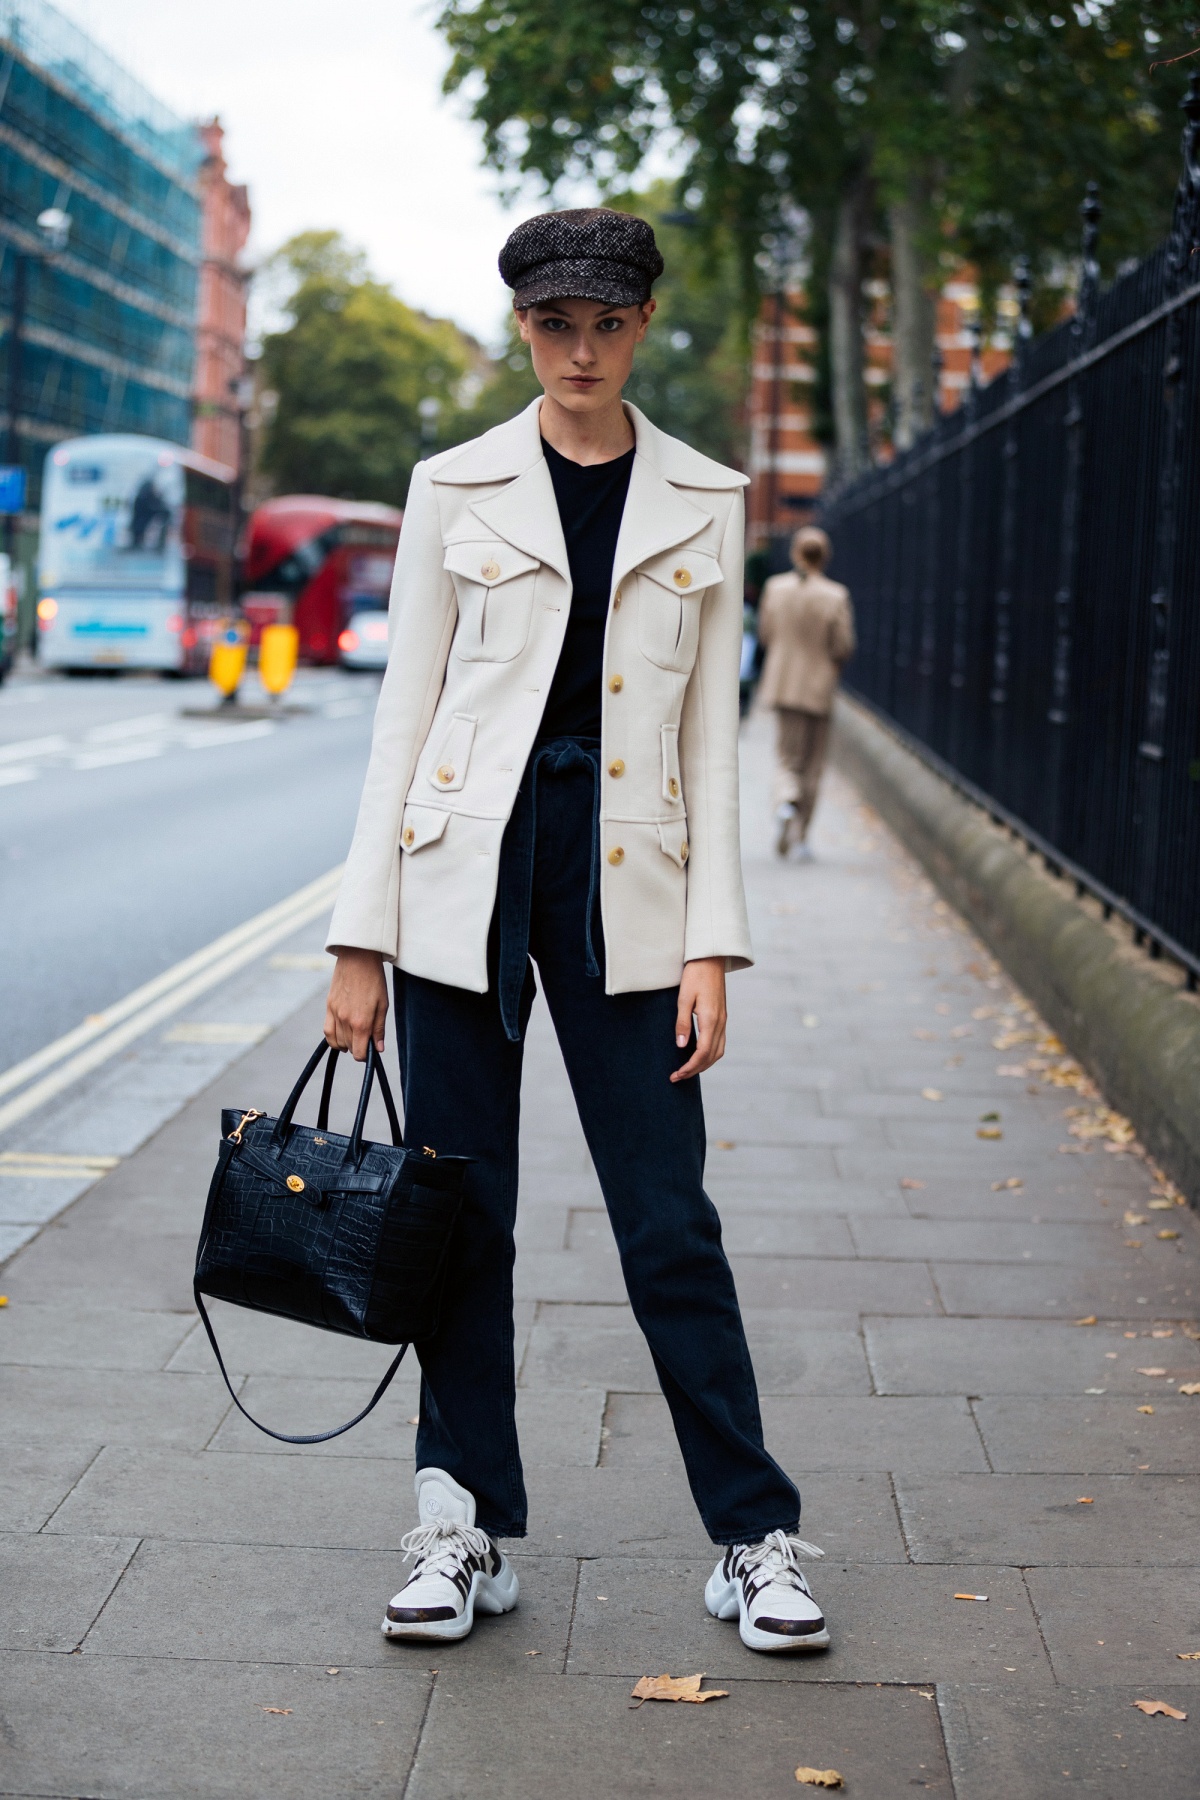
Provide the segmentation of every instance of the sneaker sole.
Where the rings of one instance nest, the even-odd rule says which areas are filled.
[[[473,1628],[475,1613],[497,1616],[513,1610],[517,1604],[519,1589],[517,1576],[507,1563],[498,1576],[491,1577],[478,1573],[473,1576],[463,1612],[458,1618],[411,1623],[393,1622],[385,1617],[381,1629],[383,1634],[390,1639],[405,1641],[458,1641],[468,1636]]]
[[[710,1577],[704,1596],[706,1608],[711,1615],[724,1622],[738,1618],[740,1639],[750,1649],[765,1653],[798,1653],[825,1649],[830,1646],[831,1638],[827,1627],[799,1638],[785,1637],[757,1629],[749,1619],[742,1594],[741,1584],[737,1582],[717,1583]]]

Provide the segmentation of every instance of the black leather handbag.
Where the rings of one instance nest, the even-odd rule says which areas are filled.
[[[340,1435],[369,1415],[390,1384],[408,1347],[436,1330],[451,1236],[461,1203],[467,1158],[437,1156],[434,1148],[406,1149],[386,1076],[373,1044],[369,1049],[355,1121],[349,1137],[328,1130],[329,1104],[339,1052],[322,1042],[308,1061],[277,1120],[256,1109],[223,1111],[221,1144],[207,1199],[194,1276],[195,1301],[225,1382],[239,1411],[267,1435],[292,1444],[318,1443]],[[366,1407],[346,1424],[325,1432],[297,1436],[271,1430],[246,1411],[231,1384],[202,1296],[401,1348]],[[391,1129],[391,1146],[365,1142],[362,1135],[372,1086],[378,1077]],[[295,1108],[310,1079],[327,1056],[316,1129],[292,1124]]]

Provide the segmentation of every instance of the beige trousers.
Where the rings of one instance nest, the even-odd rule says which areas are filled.
[[[807,835],[817,798],[826,758],[831,722],[829,715],[818,715],[797,708],[775,707],[777,724],[775,805],[794,804],[796,812],[789,825],[788,838],[790,843],[803,842]]]

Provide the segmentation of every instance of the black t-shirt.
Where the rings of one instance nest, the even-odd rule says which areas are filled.
[[[601,737],[603,647],[617,541],[635,453],[633,449],[614,460],[586,467],[564,457],[543,439],[543,448],[553,485],[569,561],[573,590],[565,637],[538,734],[539,742],[560,736]]]

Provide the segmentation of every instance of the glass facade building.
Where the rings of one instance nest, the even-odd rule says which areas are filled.
[[[48,446],[62,438],[101,432],[135,432],[187,443],[191,434],[197,298],[202,249],[202,204],[198,177],[205,150],[193,126],[177,118],[46,0],[0,0],[0,409],[0,458],[11,452],[14,408],[17,452],[28,474],[27,525],[39,505],[41,468]],[[69,237],[61,250],[48,245],[37,219],[50,208],[70,216]],[[17,354],[12,354],[14,311],[20,320]]]

